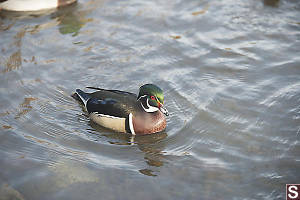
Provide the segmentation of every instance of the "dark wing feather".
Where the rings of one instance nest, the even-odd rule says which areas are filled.
[[[94,98],[93,98],[89,100],[87,104],[87,109],[89,113],[96,112],[99,114],[109,115],[110,116],[126,118],[128,115],[124,110],[120,109],[120,106],[118,106],[118,102],[114,100],[110,99],[106,100],[101,100]]]
[[[94,112],[107,115],[126,118],[129,114],[129,113],[133,113],[138,109],[140,109],[137,103],[137,97],[134,93],[125,92],[117,90],[107,90],[101,89],[99,88],[97,92],[92,93],[88,94],[92,97],[87,103],[87,109],[89,113]]]

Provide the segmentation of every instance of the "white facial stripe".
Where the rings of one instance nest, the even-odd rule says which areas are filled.
[[[148,109],[147,107],[146,109],[141,101],[141,105],[144,110],[145,111],[151,113],[151,112],[155,112],[159,110],[158,108],[150,105],[149,103],[149,99],[147,98],[146,102]],[[138,100],[140,100],[140,98],[143,98],[148,96],[146,95],[142,95],[144,96],[140,96]]]
[[[147,106],[148,106],[150,111],[154,112],[158,110],[158,108],[156,107],[152,107],[154,106],[149,105],[149,100],[147,97]]]
[[[147,98],[147,104],[148,108],[147,109],[143,106],[142,102],[141,104],[142,108],[147,112],[152,113],[150,112],[155,112],[159,110],[157,107],[152,107],[154,106],[149,105],[149,101]]]
[[[132,135],[136,135],[134,129],[133,124],[132,113],[130,113],[129,116],[129,124],[130,130],[132,134]]]
[[[139,100],[143,97],[146,97],[148,95],[144,95],[142,96],[141,96],[137,99]]]

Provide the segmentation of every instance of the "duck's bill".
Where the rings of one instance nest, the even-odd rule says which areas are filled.
[[[162,105],[161,104],[160,108],[159,108],[161,112],[167,116],[169,115],[168,110]]]

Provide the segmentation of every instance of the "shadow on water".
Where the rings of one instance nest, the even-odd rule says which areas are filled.
[[[69,7],[61,9],[58,9],[56,13],[51,14],[51,18],[56,20],[58,22],[59,32],[62,34],[72,34],[73,37],[78,35],[79,32],[82,27],[88,22],[92,21],[92,19],[87,19],[86,16],[90,11],[91,10],[79,10],[77,4],[73,4],[75,5],[70,5]]]
[[[145,161],[148,166],[147,168],[141,169],[138,171],[141,173],[148,176],[158,176],[153,172],[158,170],[156,169],[164,165],[164,154],[163,154],[165,146],[159,142],[163,141],[168,136],[166,132],[162,132],[154,134],[140,136],[136,135],[136,136],[129,134],[117,133],[100,126],[90,120],[89,124],[97,133],[94,132],[94,135],[98,133],[106,138],[108,143],[115,145],[126,145],[124,146],[133,145],[137,145],[138,149],[144,153],[144,157]]]
[[[280,0],[263,0],[264,6],[277,7],[278,7]]]

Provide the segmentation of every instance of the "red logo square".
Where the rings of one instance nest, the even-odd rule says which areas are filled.
[[[300,200],[300,184],[286,184],[286,200]]]

